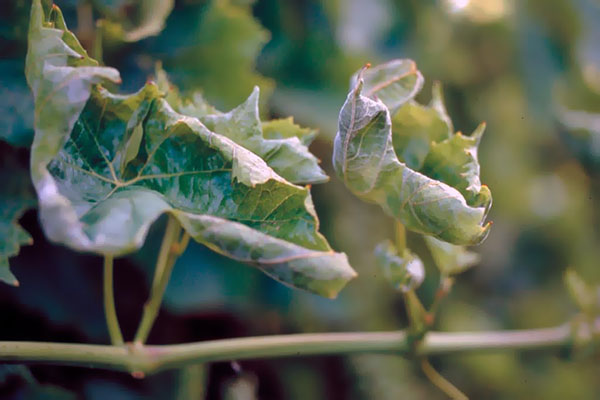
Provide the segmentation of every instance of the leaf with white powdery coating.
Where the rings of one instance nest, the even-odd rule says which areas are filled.
[[[422,283],[425,277],[425,273],[424,266],[420,258],[408,249],[404,249],[401,255],[396,248],[391,242],[387,241],[378,245],[375,250],[375,254],[377,265],[383,272],[387,280],[397,289],[404,293],[418,288]]]
[[[479,167],[476,157],[476,144],[478,139],[459,142],[460,134],[434,143],[424,159],[424,170],[415,171],[399,160],[394,147],[390,109],[376,96],[370,97],[363,95],[365,80],[360,73],[357,82],[350,92],[340,112],[338,132],[334,142],[333,164],[338,175],[353,193],[364,200],[378,204],[389,214],[398,219],[409,229],[456,245],[471,245],[480,243],[487,236],[490,224],[484,225],[484,220],[491,205],[491,196],[488,189],[479,182]],[[386,100],[401,110],[401,102],[411,100],[403,94],[398,101]],[[403,79],[403,71],[398,71],[399,80]],[[411,79],[416,88],[421,84]],[[433,171],[433,176],[428,176],[427,171]],[[403,91],[403,93],[416,93],[416,91]],[[370,72],[362,70],[366,77]],[[371,81],[370,86],[377,86]],[[396,86],[399,81],[393,81]]]
[[[80,65],[94,65],[67,30],[50,28],[61,24],[60,10],[54,8],[46,23],[39,1],[33,3],[26,76],[34,94],[36,109],[36,130],[32,152],[33,179],[40,204],[40,215],[45,233],[52,240],[81,251],[120,255],[140,248],[152,223],[162,214],[170,213],[195,240],[224,255],[255,266],[281,282],[328,297],[334,297],[355,274],[343,253],[334,253],[318,230],[318,222],[308,189],[290,183],[275,172],[258,156],[224,136],[210,130],[197,119],[174,112],[154,84],[149,84],[133,95],[115,95],[95,84],[104,79],[119,81],[118,72],[110,68]]]
[[[178,112],[197,118],[211,130],[230,139],[263,158],[274,171],[290,182],[297,184],[311,184],[327,182],[329,178],[319,166],[319,160],[309,151],[308,146],[316,135],[315,131],[295,125],[292,118],[274,120],[261,122],[259,114],[259,87],[255,86],[253,91],[246,101],[226,114],[217,110],[206,101],[200,93],[196,92],[192,94],[190,98],[181,98],[177,90],[169,81],[164,70],[157,66],[156,72],[157,80],[160,89],[166,93],[170,88],[172,92],[167,94],[167,101]]]

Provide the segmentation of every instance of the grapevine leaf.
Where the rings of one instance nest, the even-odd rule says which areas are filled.
[[[594,287],[585,282],[581,276],[572,269],[568,269],[564,276],[564,281],[571,298],[582,311],[591,315],[596,314],[600,309],[600,288]]]
[[[226,137],[210,130],[197,119],[175,112],[164,98],[156,85],[150,83],[133,95],[116,95],[95,84],[102,78],[118,81],[118,72],[109,68],[72,65],[88,60],[82,50],[60,39],[67,37],[75,39],[68,31],[52,28],[43,19],[40,2],[33,3],[26,76],[34,94],[36,115],[34,144],[32,150],[32,174],[40,205],[40,216],[45,233],[50,239],[80,251],[119,255],[139,249],[144,241],[150,225],[162,214],[171,213],[195,240],[226,256],[256,266],[283,283],[332,298],[355,274],[343,253],[334,253],[318,230],[318,221],[308,189],[290,183],[276,173],[260,157]],[[60,11],[56,7],[49,18],[60,19]]]
[[[267,139],[284,139],[297,137],[304,146],[309,146],[317,135],[317,131],[309,128],[304,128],[294,123],[293,117],[287,117],[289,118],[284,118],[267,121],[262,123],[263,136]]]
[[[256,86],[251,94],[245,102],[227,113],[222,113],[207,103],[203,96],[197,92],[193,93],[191,99],[182,99],[177,92],[166,95],[170,105],[177,111],[197,118],[211,130],[228,138],[263,158],[271,168],[281,176],[290,182],[298,184],[309,184],[326,182],[329,178],[319,166],[319,161],[308,149],[308,145],[315,135],[314,131],[303,128],[293,123],[292,118],[261,122],[259,114],[259,88]],[[157,81],[160,89],[166,92],[169,88],[173,88],[163,70],[158,66],[157,71]]]
[[[138,0],[133,8],[129,5],[116,12],[105,7],[104,12],[110,14],[110,18],[99,21],[103,33],[111,40],[119,40],[127,42],[135,42],[151,36],[156,36],[163,30],[166,20],[173,8],[174,4],[174,0]],[[131,15],[133,9],[134,15]]]
[[[267,139],[263,136],[262,126],[259,116],[259,88],[255,87],[248,99],[241,105],[225,114],[220,113],[209,115],[202,120],[209,129],[227,137],[250,150],[265,160],[276,172],[289,181],[295,183],[319,183],[326,182],[329,178],[319,166],[317,158],[309,152],[308,148],[295,136],[285,138]]]
[[[423,77],[416,67],[414,61],[406,59],[398,59],[385,63],[381,64],[360,73],[355,74],[352,79],[354,87],[359,79],[363,78],[365,96],[373,98],[377,98],[383,102],[393,115],[398,109],[398,108],[411,99],[421,90],[423,83]]]
[[[457,245],[479,244],[487,235],[491,224],[482,225],[491,204],[491,195],[486,187],[480,185],[478,176],[479,168],[475,153],[477,138],[466,142],[452,137],[439,143],[439,148],[428,153],[424,165],[428,170],[415,171],[399,160],[394,148],[390,110],[380,99],[363,95],[364,81],[360,74],[356,84],[351,90],[340,112],[338,130],[334,143],[333,163],[337,174],[354,194],[365,200],[379,204],[387,213],[399,219],[409,229]],[[436,176],[428,176],[426,172],[432,172]]]
[[[399,255],[396,248],[391,242],[387,241],[378,245],[375,250],[375,254],[378,267],[383,271],[385,277],[394,287],[403,292],[407,292],[418,288],[422,283],[425,276],[425,272],[423,264],[420,258],[408,249],[404,249],[403,253]]]
[[[32,238],[17,222],[24,212],[35,204],[33,195],[30,186],[27,170],[20,166],[16,158],[13,153],[6,152],[0,162],[0,178],[2,185],[0,188],[0,280],[11,285],[18,285],[18,281],[11,272],[9,268],[9,258],[15,256],[19,253],[20,246],[32,244]]]
[[[439,270],[443,275],[448,276],[454,275],[463,272],[480,262],[480,258],[478,254],[468,251],[465,247],[453,245],[449,243],[441,241],[430,236],[425,236],[425,241]]]
[[[441,86],[436,83],[433,88],[433,95],[431,103],[427,106],[422,105],[413,100],[406,102],[392,117],[392,129],[394,149],[400,161],[405,163],[410,169],[420,170],[430,150],[432,142],[439,142],[451,137],[453,133],[452,123],[446,112],[446,110],[441,98]]]
[[[432,142],[431,149],[426,158],[421,172],[428,176],[445,183],[457,189],[465,198],[468,204],[472,206],[482,206],[487,208],[491,207],[491,193],[487,186],[481,184],[479,176],[480,168],[477,157],[477,148],[485,126],[483,122],[471,136],[464,136],[460,132],[445,140],[438,143]]]

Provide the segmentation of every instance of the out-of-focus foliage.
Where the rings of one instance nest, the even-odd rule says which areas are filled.
[[[278,118],[293,116],[295,123],[320,129],[311,147],[328,175],[333,175],[330,160],[339,110],[346,96],[351,76],[367,62],[375,64],[398,58],[414,59],[426,80],[415,102],[425,108],[431,105],[432,82],[442,82],[447,112],[456,127],[469,134],[484,120],[488,125],[479,147],[481,178],[494,193],[493,228],[484,244],[467,250],[480,256],[479,264],[456,278],[453,291],[440,308],[435,328],[453,331],[542,327],[562,323],[579,309],[569,298],[562,279],[566,266],[571,265],[584,282],[599,282],[600,200],[599,170],[592,136],[580,119],[568,125],[563,117],[565,109],[589,116],[600,113],[600,97],[593,60],[599,55],[597,0],[357,0],[255,1],[177,0],[162,32],[137,42],[104,40],[101,47],[103,64],[117,68],[123,77],[122,91],[135,92],[154,74],[155,62],[160,60],[185,97],[200,90],[205,100],[224,112],[242,103],[257,83],[263,99],[275,88],[263,112]],[[283,287],[261,274],[194,243],[177,263],[151,342],[161,343],[273,333],[398,329],[407,325],[400,297],[377,268],[373,248],[393,234],[393,222],[378,209],[355,199],[337,178],[311,189],[323,232],[334,248],[347,251],[350,261],[362,278],[352,282],[335,302]],[[20,221],[37,245],[23,247],[10,264],[22,287],[1,286],[2,338],[94,342],[107,341],[101,307],[101,261],[47,243],[39,228],[35,212],[27,212]],[[241,363],[242,369],[258,378],[258,398],[315,399],[375,398],[444,399],[409,362],[389,355],[366,355],[358,357],[299,358]],[[598,361],[592,358],[576,362],[551,354],[494,353],[437,357],[431,362],[472,399],[593,399],[600,390]],[[23,73],[30,0],[4,1],[0,21],[0,79],[0,134],[15,144],[28,146],[33,135],[33,104]],[[38,366],[31,371],[41,381],[61,385],[88,399],[174,398],[186,388],[177,373],[153,376],[141,381],[102,372]],[[126,337],[133,333],[146,292],[162,229],[161,222],[151,228],[145,247],[130,258],[116,260],[117,307]],[[417,292],[428,305],[440,281],[435,254],[419,236],[408,233],[408,245],[423,261],[427,277]],[[210,367],[206,392],[208,399],[222,399],[237,373],[228,363]],[[98,19],[112,19],[98,7],[109,2],[92,1],[92,24],[80,24],[83,0],[57,0],[70,27],[93,26]],[[224,9],[214,21],[245,21],[234,35],[199,37],[206,16]],[[128,18],[127,8],[116,20]],[[111,1],[119,11],[120,1]]]
[[[595,287],[589,284],[585,281],[573,270],[568,270],[565,274],[565,284],[572,299],[582,311],[592,317],[596,316],[600,310],[600,287]]]
[[[18,285],[18,281],[11,272],[9,268],[9,258],[15,256],[19,253],[20,246],[32,243],[32,238],[17,222],[24,212],[35,204],[34,198],[26,169],[19,163],[15,154],[4,154],[0,162],[0,201],[0,281],[13,285]],[[4,145],[0,148],[4,149]]]
[[[97,3],[101,12],[109,16],[109,19],[100,20],[98,24],[101,30],[101,35],[107,35],[109,40],[121,40],[130,42],[134,42],[148,37],[158,35],[164,28],[165,21],[171,12],[174,5],[174,0],[145,0],[129,1],[123,0],[118,2],[118,8],[110,4],[107,6],[99,2]],[[131,12],[132,7],[135,11]]]

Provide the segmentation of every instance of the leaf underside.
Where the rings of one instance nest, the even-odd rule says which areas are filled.
[[[308,189],[294,184],[278,174],[261,158],[231,138],[209,129],[199,119],[175,112],[156,85],[149,83],[137,93],[129,95],[115,95],[98,85],[104,80],[119,82],[119,73],[112,68],[100,67],[88,56],[65,26],[59,9],[55,7],[46,19],[37,0],[33,3],[26,74],[35,99],[35,135],[32,151],[32,174],[39,201],[41,221],[46,235],[52,240],[81,251],[120,255],[139,249],[143,243],[150,225],[162,214],[171,213],[195,240],[224,255],[255,266],[283,283],[332,298],[356,274],[349,265],[345,254],[333,252],[325,239],[318,231],[318,221]],[[242,131],[247,128],[242,122],[236,127]]]
[[[491,224],[483,225],[491,204],[491,194],[488,188],[480,183],[477,147],[485,125],[481,125],[471,137],[452,132],[452,125],[442,103],[439,87],[435,87],[432,103],[428,106],[423,106],[411,100],[421,88],[422,78],[411,60],[396,60],[382,66],[360,72],[340,112],[338,130],[334,143],[333,163],[337,174],[354,194],[366,201],[378,204],[390,215],[400,220],[408,229],[457,245],[471,245],[481,243],[488,233]]]

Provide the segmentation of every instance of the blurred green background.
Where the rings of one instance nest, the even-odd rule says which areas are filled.
[[[452,331],[547,327],[567,321],[576,311],[561,281],[565,268],[572,267],[588,281],[600,283],[600,5],[597,0],[343,0],[177,0],[160,34],[131,43],[118,34],[140,22],[140,2],[133,0],[56,0],[68,22],[88,49],[122,72],[124,92],[136,90],[152,75],[158,59],[183,93],[200,89],[211,103],[225,111],[243,101],[257,83],[266,95],[264,114],[280,117],[293,115],[298,123],[321,130],[311,149],[332,178],[329,183],[312,187],[322,231],[336,250],[346,252],[359,275],[335,301],[281,286],[258,271],[219,256],[200,245],[191,245],[174,269],[163,307],[148,342],[159,344],[264,334],[399,329],[407,325],[402,299],[374,268],[374,245],[393,235],[393,223],[380,209],[355,199],[334,176],[330,161],[338,111],[346,96],[350,76],[366,62],[376,63],[395,58],[413,58],[427,81],[418,99],[427,103],[434,79],[443,83],[447,108],[457,130],[469,133],[483,120],[488,124],[479,152],[483,182],[491,188],[495,200],[489,218],[495,223],[485,244],[472,249],[481,255],[481,263],[462,275],[441,308],[436,329]],[[293,358],[214,364],[204,371],[193,367],[136,380],[122,373],[54,366],[0,367],[0,398],[15,399],[198,399],[203,386],[208,399],[444,399],[411,361],[386,354],[340,357]],[[75,253],[45,241],[33,209],[20,220],[36,241],[10,262],[21,287],[0,286],[0,340],[33,340],[108,343],[101,300],[101,258]],[[566,354],[507,353],[433,357],[432,362],[445,376],[473,399],[600,399],[600,365],[596,358],[574,361]],[[0,17],[0,152],[26,180],[33,105],[23,74],[30,0],[5,0]],[[145,301],[164,220],[154,226],[142,252],[116,261],[116,303],[125,337],[132,337]],[[409,234],[409,244],[426,262],[427,280],[418,293],[426,304],[430,303],[439,280],[421,236]]]

